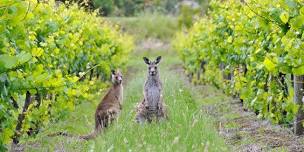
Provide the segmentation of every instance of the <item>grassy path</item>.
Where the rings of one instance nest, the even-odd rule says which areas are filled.
[[[215,126],[215,120],[204,113],[201,107],[202,101],[195,97],[189,85],[187,85],[182,73],[177,72],[180,66],[177,56],[172,52],[162,51],[138,52],[132,56],[128,66],[128,70],[125,78],[123,110],[118,120],[100,136],[94,140],[88,141],[81,141],[75,138],[59,137],[46,137],[45,134],[56,131],[65,130],[74,134],[83,134],[88,133],[93,129],[94,121],[93,117],[95,109],[100,97],[97,97],[95,102],[85,102],[77,107],[68,119],[52,125],[43,133],[39,134],[34,143],[27,145],[26,151],[228,151],[228,147],[225,144],[224,140],[219,136]],[[135,112],[134,110],[136,103],[142,99],[142,90],[146,75],[146,66],[142,60],[142,56],[156,57],[156,54],[163,56],[160,66],[161,72],[160,72],[164,87],[164,100],[168,106],[169,116],[169,120],[165,122],[140,125],[134,122]]]
[[[126,151],[130,150],[135,151],[202,151],[205,149],[211,151],[221,151],[226,150],[223,139],[219,138],[216,131],[213,126],[213,120],[202,113],[200,105],[192,96],[190,91],[184,84],[184,80],[176,74],[172,65],[176,64],[176,58],[169,55],[163,56],[163,61],[160,65],[161,71],[161,76],[164,86],[164,98],[169,110],[169,120],[158,124],[157,123],[141,125],[134,123],[134,117],[135,115],[134,108],[137,102],[141,100],[142,96],[142,90],[146,75],[146,66],[142,60],[142,56],[138,54],[130,64],[129,67],[133,73],[129,76],[127,81],[129,81],[125,87],[125,102],[123,108],[124,108],[120,118],[116,124],[111,128],[107,132],[104,136],[100,136],[97,140],[99,144],[96,144],[96,149],[105,150],[112,147],[114,151]]]

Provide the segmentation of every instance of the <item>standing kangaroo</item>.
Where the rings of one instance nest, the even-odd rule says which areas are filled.
[[[137,107],[136,122],[141,123],[145,122],[147,120],[148,122],[152,122],[152,121],[155,116],[157,121],[164,118],[167,118],[166,109],[165,110],[165,105],[162,98],[162,84],[159,77],[159,73],[157,67],[161,59],[161,56],[158,56],[156,60],[152,62],[146,57],[143,57],[144,61],[148,66],[148,74],[147,79],[145,83],[143,93],[144,93],[144,97],[143,101],[138,104]]]
[[[109,124],[118,117],[118,115],[122,109],[123,95],[122,75],[120,71],[116,71],[112,70],[111,78],[112,82],[112,86],[107,93],[103,98],[97,107],[95,114],[95,130],[91,133],[87,135],[80,136],[76,136],[65,132],[59,132],[47,135],[51,137],[56,136],[60,136],[75,137],[86,140],[95,138],[102,130],[104,128],[108,127]]]
[[[91,134],[83,136],[80,136],[80,138],[88,140],[94,138],[100,133],[102,129],[108,127],[109,124],[118,117],[118,115],[122,109],[123,95],[122,75],[120,71],[112,71],[112,86],[99,104],[96,110],[95,117],[95,129]]]

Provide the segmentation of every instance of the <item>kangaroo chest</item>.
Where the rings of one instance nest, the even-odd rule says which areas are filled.
[[[146,87],[145,93],[146,95],[146,99],[148,102],[152,102],[155,103],[159,102],[161,94],[161,91],[159,86],[157,85],[149,85],[149,87]]]

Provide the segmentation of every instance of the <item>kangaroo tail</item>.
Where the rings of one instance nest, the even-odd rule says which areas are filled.
[[[75,135],[69,134],[65,132],[59,132],[48,134],[47,136],[51,137],[60,136],[69,137],[73,138],[74,137],[85,140],[88,140],[96,138],[97,134],[96,130],[95,132],[94,130],[93,132],[86,135],[77,136]]]
[[[61,136],[70,137],[74,137],[76,136],[65,132],[55,132],[57,133],[53,133],[46,135],[50,137]]]
[[[80,139],[88,140],[93,139],[97,137],[98,132],[96,130],[86,135],[79,136]]]

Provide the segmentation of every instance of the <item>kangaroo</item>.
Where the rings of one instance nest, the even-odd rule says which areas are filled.
[[[112,82],[112,86],[107,93],[103,98],[99,104],[96,110],[95,115],[95,130],[90,134],[82,136],[80,136],[81,139],[85,139],[86,140],[94,138],[103,130],[101,129],[108,127],[109,124],[118,117],[118,115],[122,109],[123,95],[122,75],[120,71],[116,71],[112,70],[112,77],[111,75]]]
[[[74,137],[87,140],[95,138],[102,130],[104,128],[108,127],[109,124],[118,117],[118,115],[122,109],[123,95],[122,75],[120,71],[118,70],[116,71],[112,70],[111,73],[112,86],[107,93],[103,98],[97,107],[95,114],[95,130],[91,133],[87,135],[80,136],[76,136],[65,132],[60,132],[54,133],[47,135],[50,137],[59,136]]]
[[[157,121],[161,120],[159,119],[167,118],[166,110],[165,105],[162,98],[162,84],[159,77],[159,73],[157,67],[161,59],[161,56],[158,56],[155,61],[151,62],[147,57],[143,57],[144,61],[148,66],[148,73],[146,81],[144,85],[143,93],[144,95],[144,99],[137,105],[136,112],[137,110],[136,118],[136,122],[141,123],[146,122],[144,121],[152,122],[152,121],[155,116]]]

